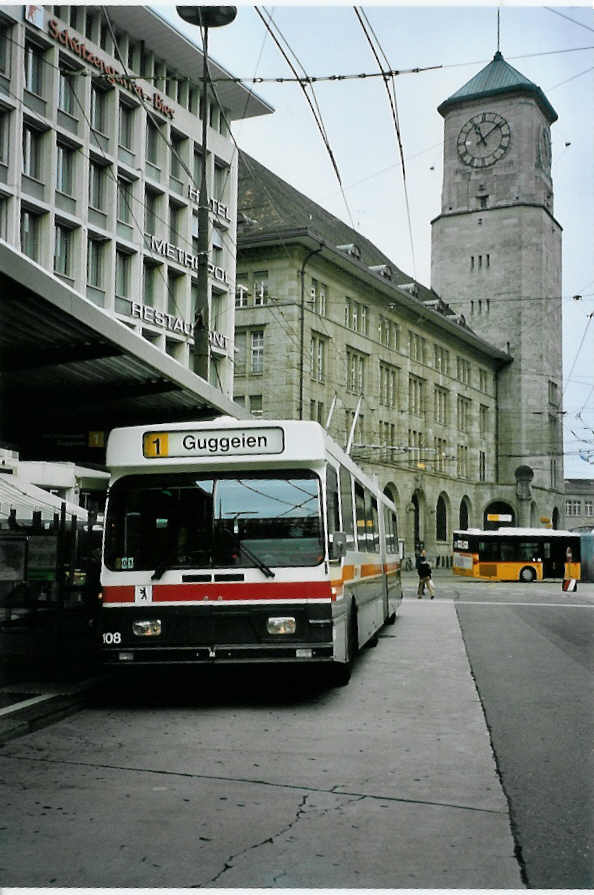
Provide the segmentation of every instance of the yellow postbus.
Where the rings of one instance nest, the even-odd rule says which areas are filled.
[[[503,527],[496,530],[455,530],[453,537],[453,572],[458,575],[486,580],[531,582],[537,580],[572,578],[580,580],[580,536],[574,532],[557,530]]]

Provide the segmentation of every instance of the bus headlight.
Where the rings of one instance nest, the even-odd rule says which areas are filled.
[[[296,633],[296,621],[294,617],[269,617],[267,620],[267,633],[274,635],[290,635]]]
[[[157,619],[152,619],[150,620],[142,620],[134,621],[132,627],[133,634],[137,636],[144,637],[160,636],[162,632],[161,620]]]

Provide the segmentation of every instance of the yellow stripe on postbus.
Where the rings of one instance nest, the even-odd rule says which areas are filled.
[[[168,433],[164,432],[150,432],[143,435],[143,451],[144,457],[151,459],[156,458],[167,457],[169,452]]]

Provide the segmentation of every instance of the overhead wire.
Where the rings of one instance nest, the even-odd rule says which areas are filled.
[[[345,195],[341,177],[334,154],[324,127],[323,121],[317,113],[304,83],[300,83],[301,87],[311,111],[331,161],[345,204],[351,223],[353,223],[352,214]],[[289,66],[294,75],[298,77],[294,67],[281,45],[279,40],[269,24],[257,7],[253,7],[267,29],[281,54]]]
[[[397,140],[401,164],[410,246],[414,280],[417,280],[413,234],[404,155],[397,109],[397,104],[394,79],[390,77],[384,69],[377,52],[380,52],[389,68],[389,62],[374,31],[364,10],[354,6],[354,10],[380,70],[382,74],[389,102]],[[371,38],[369,32],[373,35],[375,45]],[[392,87],[392,92],[390,92],[390,82]]]

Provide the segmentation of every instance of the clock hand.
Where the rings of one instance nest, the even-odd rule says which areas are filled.
[[[484,135],[485,139],[497,128],[501,126],[501,124],[499,123],[497,123]]]
[[[473,127],[483,145],[486,145],[486,141],[485,138],[477,124],[473,124]]]

